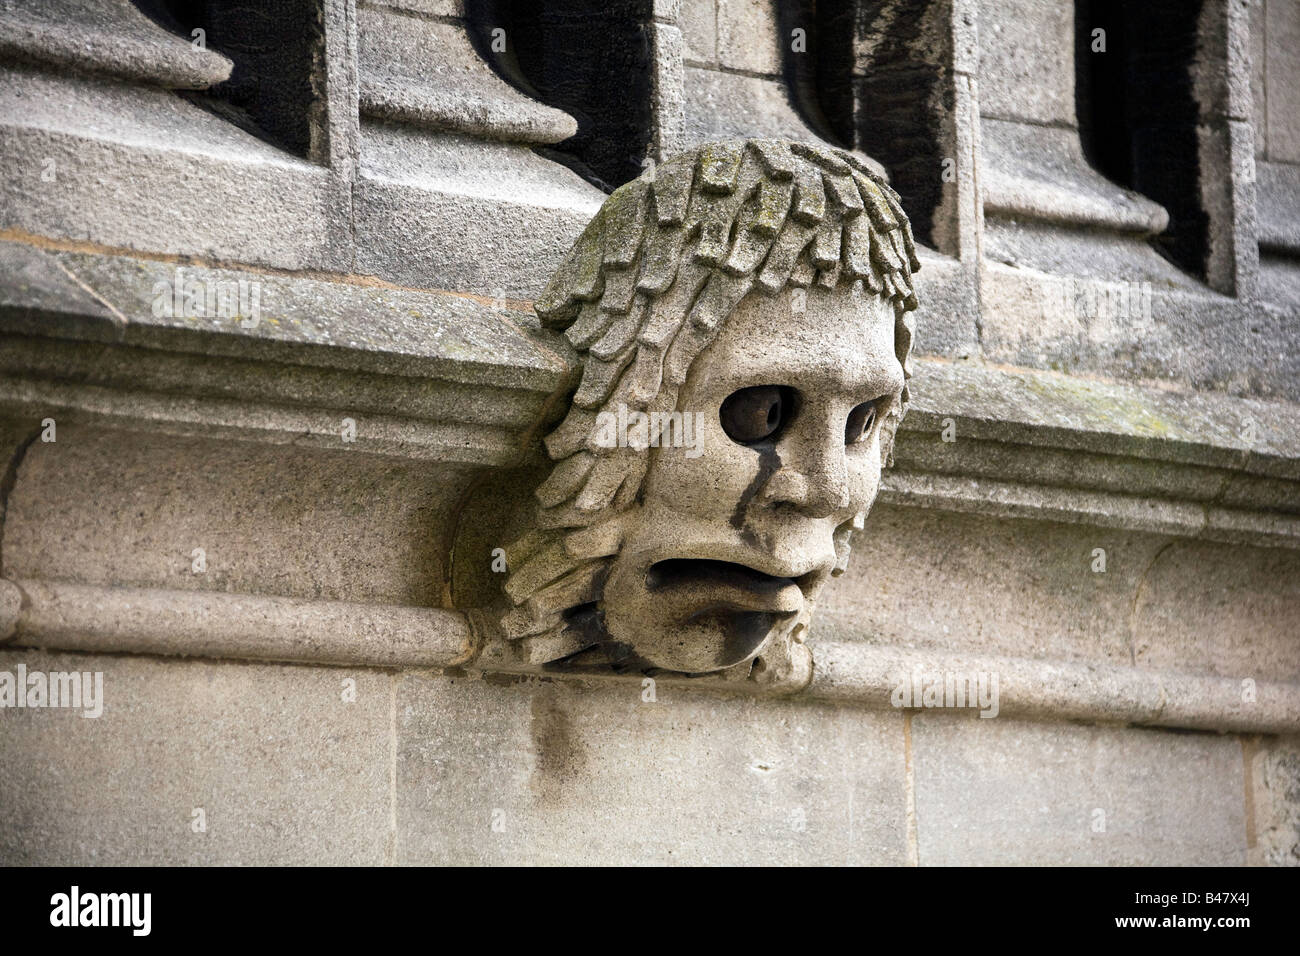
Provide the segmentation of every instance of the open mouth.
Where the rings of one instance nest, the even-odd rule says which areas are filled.
[[[651,564],[643,581],[647,593],[655,596],[657,627],[662,630],[668,650],[661,658],[672,663],[660,665],[688,672],[704,672],[724,668],[751,658],[774,636],[793,627],[805,605],[804,587],[816,573],[797,578],[770,574],[741,563],[715,559],[670,558]]]
[[[664,602],[667,613],[678,622],[678,639],[684,643],[701,642],[712,648],[712,667],[728,666],[751,657],[779,629],[790,626],[804,606],[802,579],[772,575],[740,563],[709,559],[667,559],[650,566],[645,581],[647,590]]]
[[[682,558],[659,561],[650,567],[645,578],[647,591],[661,593],[685,604],[699,603],[716,609],[764,612],[777,615],[799,612],[803,603],[802,579],[772,575],[743,564],[723,560]]]
[[[728,561],[708,559],[687,559],[683,558],[659,561],[650,567],[646,577],[647,590],[658,591],[688,584],[710,584],[723,588],[735,588],[749,590],[759,594],[776,593],[792,584],[798,586],[798,579],[771,575],[745,565]]]

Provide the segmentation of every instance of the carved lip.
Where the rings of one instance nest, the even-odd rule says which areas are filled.
[[[671,558],[657,562],[647,570],[645,582],[648,591],[668,597],[682,605],[718,610],[731,609],[741,612],[763,612],[779,616],[798,613],[803,605],[803,582],[799,578],[773,575],[741,563],[714,559]]]
[[[649,568],[671,561],[725,564],[735,566],[745,572],[766,577],[793,580],[802,586],[810,585],[819,573],[829,571],[835,562],[828,535],[826,550],[815,548],[810,540],[789,559],[782,558],[770,550],[730,541],[709,541],[684,549],[685,553],[664,549],[642,556]],[[793,550],[785,547],[786,552]]]

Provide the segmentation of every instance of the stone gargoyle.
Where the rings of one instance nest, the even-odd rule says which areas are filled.
[[[544,440],[553,468],[536,490],[526,532],[508,548],[507,609],[499,620],[501,634],[520,660],[699,675],[719,671],[761,681],[803,685],[813,664],[805,641],[815,603],[828,578],[845,570],[852,532],[864,524],[908,400],[917,260],[909,223],[893,190],[852,153],[823,145],[750,140],[709,143],[670,159],[613,192],[574,245],[534,307],[544,326],[562,331],[584,363],[567,415]]]

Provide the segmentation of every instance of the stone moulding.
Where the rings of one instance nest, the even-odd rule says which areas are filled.
[[[498,77],[473,49],[464,25],[427,20],[389,8],[364,7],[358,10],[359,105],[363,115],[508,142],[551,144],[561,142],[577,133],[578,123],[568,114],[527,97]]]
[[[6,593],[0,605],[11,609],[6,622],[18,645],[86,651],[354,664],[379,667],[452,667],[466,662],[474,656],[474,644],[466,618],[459,612],[430,608],[299,599],[275,596],[156,589],[104,588],[66,583],[23,580],[3,583]],[[15,608],[10,587],[21,595],[21,610]]]
[[[226,56],[170,33],[147,17],[128,0],[82,0],[81,4],[67,4],[65,9],[42,9],[43,3],[27,1],[7,4],[0,12],[0,58],[45,62],[74,72],[109,75],[172,89],[205,89],[228,79],[234,64]]]
[[[472,672],[561,675],[538,668],[498,667],[481,654],[485,643],[475,637],[470,615],[450,610],[192,591],[90,587],[59,581],[0,581],[0,646],[94,653],[126,653],[415,669],[465,669]],[[1257,683],[1254,703],[1243,703],[1240,679],[1129,667],[976,655],[946,655],[870,643],[865,634],[862,641],[817,641],[813,677],[803,688],[771,687],[723,676],[696,678],[665,676],[655,679],[676,687],[726,693],[788,695],[879,709],[890,709],[893,690],[911,675],[945,673],[997,673],[1000,685],[999,714],[1029,718],[1090,721],[1248,733],[1300,733],[1300,685],[1278,682]],[[640,683],[644,676],[585,671],[567,678]]]
[[[574,355],[562,336],[539,329],[526,303],[475,296],[318,276],[184,264],[183,274],[199,282],[246,279],[261,282],[264,322],[251,331],[228,319],[159,318],[150,313],[151,291],[159,281],[174,281],[178,262],[94,252],[77,244],[46,242],[43,248],[0,234],[0,312],[5,382],[63,383],[62,400],[94,417],[90,377],[107,391],[148,391],[161,399],[193,397],[208,391],[202,366],[217,363],[222,377],[250,383],[229,399],[230,408],[355,408],[344,386],[359,379],[390,390],[384,405],[395,420],[433,423],[462,420],[467,401],[420,408],[392,389],[409,377],[481,388],[499,401],[503,387],[518,397],[510,415],[490,418],[522,435],[541,417],[548,400],[575,372]],[[921,473],[963,475],[972,470],[965,449],[1011,447],[1019,461],[993,460],[979,466],[980,477],[1157,500],[1211,501],[1228,481],[1220,505],[1270,515],[1295,514],[1300,495],[1300,419],[1291,403],[1114,382],[999,365],[917,357],[915,398],[900,431],[895,475]],[[152,429],[184,416],[178,411],[132,415],[125,409],[105,425]],[[1131,468],[1119,482],[1103,473],[1123,462],[1161,471],[1169,481],[1134,482]],[[303,379],[266,374],[286,369],[319,377],[320,399],[302,400]],[[1090,464],[1085,470],[1063,468],[1050,450]],[[939,436],[948,418],[956,423],[956,442],[942,443]],[[247,441],[277,440],[269,429],[248,431]],[[352,451],[336,439],[321,435],[321,446]],[[69,384],[70,362],[87,373]],[[951,467],[938,469],[935,449],[947,457]],[[504,450],[492,463],[508,466]]]
[[[325,453],[440,462],[489,474],[536,463],[536,440],[549,405],[572,384],[575,360],[561,337],[539,328],[524,304],[336,277],[184,264],[196,280],[253,278],[262,283],[263,323],[251,330],[229,320],[158,318],[150,310],[150,289],[175,275],[178,262],[9,238],[0,244],[0,402],[8,417],[37,423],[52,410],[65,422],[114,431],[187,434],[217,443],[307,444]],[[887,472],[880,499],[889,504],[1053,522],[1065,521],[1288,548],[1300,546],[1300,418],[1289,403],[1101,381],[1015,368],[916,358],[912,410],[898,433],[895,470]],[[22,581],[5,634],[11,647],[316,662],[360,666],[549,673],[495,660],[479,649],[472,611],[206,591],[103,587],[31,577]],[[852,641],[821,641],[812,633],[818,662],[808,686],[766,688],[721,677],[662,680],[729,693],[789,693],[865,706],[889,707],[889,691],[903,673],[955,667],[1000,673],[1004,713],[1246,732],[1296,732],[1300,727],[1300,688],[1288,683],[1259,684],[1256,705],[1241,706],[1239,682],[1228,678],[1101,664],[1007,658],[948,660],[938,653],[875,645],[869,632]],[[346,445],[334,426],[345,413],[359,421],[357,441]],[[630,679],[575,672],[568,679]],[[956,442],[941,439],[948,421],[955,426]]]

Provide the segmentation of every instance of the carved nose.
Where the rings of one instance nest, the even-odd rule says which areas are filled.
[[[792,463],[784,464],[769,480],[760,493],[761,500],[768,505],[789,505],[809,517],[820,518],[829,516],[846,508],[849,503],[847,476],[842,454],[832,452],[811,463],[809,467],[801,468]]]

